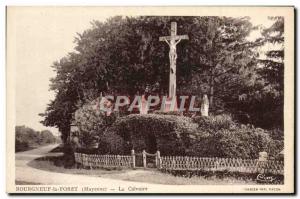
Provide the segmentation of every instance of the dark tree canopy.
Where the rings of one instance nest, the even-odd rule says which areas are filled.
[[[47,126],[57,126],[66,139],[68,136],[70,125],[73,115],[77,108],[88,100],[96,99],[101,93],[117,95],[119,94],[131,96],[144,92],[147,85],[154,94],[162,94],[167,95],[169,71],[169,47],[165,44],[158,41],[159,36],[170,35],[170,21],[177,21],[177,34],[187,34],[190,39],[179,42],[177,50],[178,57],[177,62],[177,95],[195,95],[200,97],[204,94],[209,94],[212,110],[225,110],[235,113],[239,111],[233,108],[237,106],[239,97],[250,90],[256,93],[258,80],[268,78],[263,76],[265,72],[260,73],[257,69],[259,58],[254,48],[265,43],[261,41],[249,42],[246,37],[256,28],[252,25],[247,17],[236,18],[224,17],[124,17],[118,16],[109,19],[105,22],[93,21],[91,28],[78,35],[75,39],[76,44],[75,52],[70,53],[52,66],[58,75],[51,82],[50,89],[56,92],[56,98],[48,106],[44,116],[43,124]],[[267,29],[262,33],[266,40],[271,38],[267,36],[272,30]],[[270,52],[268,56],[281,56]],[[267,76],[272,76],[273,67]]]
[[[259,75],[253,87],[249,87],[245,92],[247,95],[247,99],[239,104],[236,108],[249,114],[250,122],[264,128],[276,128],[283,129],[283,108],[284,100],[283,102],[284,94],[284,42],[284,19],[281,17],[271,17],[269,18],[275,22],[270,27],[262,29],[262,37],[256,40],[256,44],[266,50],[265,54],[261,54],[257,59],[256,73]]]

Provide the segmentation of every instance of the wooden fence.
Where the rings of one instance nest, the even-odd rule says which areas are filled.
[[[257,159],[246,159],[224,158],[212,158],[192,157],[170,156],[162,156],[160,159],[160,169],[169,170],[193,170],[216,171],[224,171],[226,170],[232,172],[255,173],[263,173],[282,174],[283,176],[284,170],[284,166],[283,161],[268,160],[266,161],[260,161]]]
[[[210,158],[202,157],[162,156],[161,158],[159,151],[154,154],[149,154],[144,151],[142,153],[143,168],[147,168],[147,156],[151,156],[155,155],[155,167],[162,170],[190,170],[219,171],[241,172],[246,173],[261,173],[284,174],[284,165],[283,161],[270,160],[248,159],[226,158]],[[75,161],[86,167],[95,168],[115,167],[132,168],[136,168],[136,156],[141,155],[139,154],[135,154],[133,149],[131,155],[126,156],[122,155],[103,155],[89,154],[75,153]]]
[[[132,156],[114,155],[105,155],[89,154],[75,153],[75,162],[78,163],[79,163],[85,167],[94,168],[116,167],[122,167],[129,168],[133,167],[133,158]]]

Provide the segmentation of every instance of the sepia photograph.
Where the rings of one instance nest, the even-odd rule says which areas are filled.
[[[294,11],[294,7],[53,7],[29,7],[7,6],[7,13],[7,153],[7,193],[116,193],[120,194],[159,193],[294,193]]]

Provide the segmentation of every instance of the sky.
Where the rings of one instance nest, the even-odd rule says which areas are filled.
[[[54,99],[54,93],[49,90],[50,78],[55,77],[55,73],[51,67],[52,63],[58,60],[64,56],[69,52],[73,51],[74,45],[74,38],[77,32],[81,33],[92,25],[89,23],[93,20],[103,21],[112,15],[107,14],[95,9],[81,8],[83,9],[75,9],[70,12],[70,9],[65,9],[54,7],[42,8],[38,8],[34,9],[30,8],[24,9],[8,9],[8,23],[13,20],[16,27],[16,37],[10,39],[14,39],[16,44],[16,84],[16,124],[30,127],[36,130],[42,130],[47,129],[57,134],[58,130],[55,128],[44,127],[39,121],[43,120],[38,114],[44,112],[49,102]],[[251,20],[253,24],[264,24],[268,27],[271,23],[267,17],[261,17],[252,16]],[[249,37],[253,39],[257,37],[259,33],[255,32]]]
[[[36,130],[48,129],[57,134],[58,130],[55,128],[44,127],[39,121],[43,120],[38,114],[44,112],[50,100],[54,99],[54,92],[49,91],[50,78],[55,77],[55,73],[51,67],[52,63],[64,56],[69,52],[73,51],[74,45],[74,38],[77,32],[81,33],[86,29],[90,27],[90,21],[95,20],[105,20],[106,17],[99,14],[85,12],[81,15],[71,14],[62,10],[54,10],[48,9],[40,11],[39,9],[30,11],[24,10],[19,10],[16,17],[17,31],[16,41],[17,59],[16,69],[17,73],[16,82],[16,124],[30,127]]]

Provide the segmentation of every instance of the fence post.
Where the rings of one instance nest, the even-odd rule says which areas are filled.
[[[118,166],[121,167],[121,156],[119,155],[117,155],[118,162]]]
[[[155,160],[157,169],[158,168],[160,168],[160,151],[157,151],[156,154],[156,159]]]
[[[93,170],[92,164],[92,160],[91,155],[88,155],[88,160],[90,169]]]
[[[145,169],[147,165],[146,164],[146,151],[144,150],[142,152],[143,162],[143,166]]]
[[[265,173],[267,168],[266,169],[268,158],[268,153],[264,151],[263,152],[259,152],[258,166],[257,170],[259,171],[261,170],[262,172],[260,173]]]
[[[132,167],[135,168],[135,153],[134,149],[131,150],[132,162]]]
[[[190,168],[189,164],[190,165],[189,157],[187,156],[185,156],[185,165],[186,169],[189,169]]]

